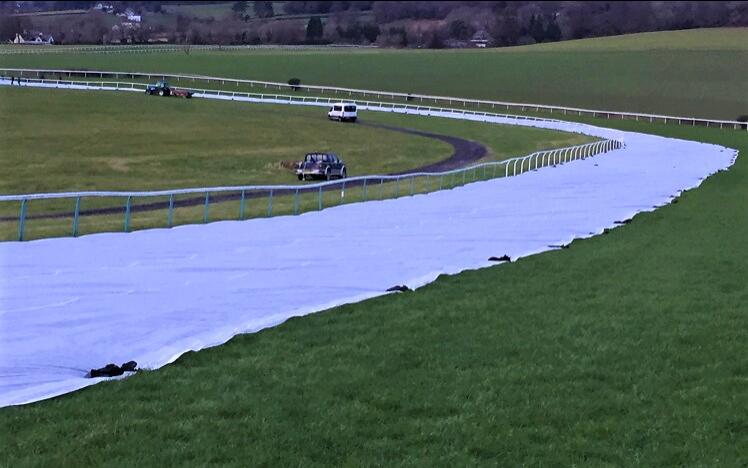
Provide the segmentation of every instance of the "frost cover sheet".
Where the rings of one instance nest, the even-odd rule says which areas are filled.
[[[598,233],[624,219],[663,204],[683,190],[698,186],[703,178],[734,163],[736,153],[723,147],[560,122],[526,122],[522,124],[579,132],[609,138],[624,138],[628,147],[591,158],[503,179],[475,183],[451,190],[391,200],[347,205],[300,215],[121,233],[0,244],[0,406],[28,403],[79,389],[102,380],[84,378],[88,369],[134,360],[143,368],[157,368],[172,361],[185,352],[223,343],[234,335],[273,326],[288,318],[379,295],[393,285],[421,286],[442,274],[493,265],[487,258],[506,254],[515,259]],[[480,119],[517,124],[500,118]]]

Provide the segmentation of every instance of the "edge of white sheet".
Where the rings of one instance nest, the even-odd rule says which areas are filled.
[[[653,158],[672,157],[657,150],[697,152],[688,159],[689,173],[667,185],[663,181],[662,194],[647,200],[649,207],[640,202],[617,212],[614,219],[626,219],[668,203],[683,191],[699,187],[705,178],[734,164],[737,157],[736,151],[720,146],[559,121],[529,121],[506,118],[465,115],[458,113],[439,113],[424,111],[414,113],[453,118],[553,129],[584,134],[602,138],[623,139],[627,145],[626,149],[614,151],[582,161],[577,161],[554,168],[545,168],[515,177],[474,183],[455,189],[396,199],[340,206],[300,215],[241,221],[224,221],[203,225],[189,225],[168,229],[155,229],[127,233],[103,233],[74,238],[46,239],[22,243],[0,243],[0,263],[10,275],[25,271],[29,265],[8,268],[7,257],[36,250],[42,252],[42,260],[50,260],[48,255],[51,251],[104,242],[125,247],[141,237],[164,237],[183,239],[192,235],[198,237],[214,234],[226,229],[241,231],[241,227],[293,223],[310,223],[332,218],[341,210],[360,210],[379,211],[382,206],[406,207],[427,198],[437,205],[466,193],[491,186],[495,189],[557,170],[574,171],[604,158],[621,158],[648,150]],[[374,289],[353,291],[304,307],[290,308],[236,323],[225,323],[196,337],[182,337],[157,349],[130,357],[146,368],[158,368],[173,362],[185,353],[223,344],[238,334],[254,332],[280,324],[288,319],[387,294],[381,284]],[[0,346],[0,407],[24,404],[58,396],[108,379],[90,379],[82,377],[87,370],[64,362],[42,364],[37,370],[46,373],[28,386],[3,386],[2,379],[14,377],[13,362],[5,362],[3,350]],[[75,307],[76,300],[44,302],[18,308],[13,302],[24,302],[8,292],[35,278],[11,277],[4,274],[0,280],[0,344],[18,343],[19,338],[15,333],[24,333],[5,321],[9,315],[51,310],[61,313]],[[434,281],[438,276],[497,265],[486,260],[471,259],[464,261],[452,258],[449,264],[406,277],[387,280],[385,287],[403,283],[414,289]],[[575,239],[591,237],[618,225],[611,221],[583,232],[553,238],[555,244],[564,245]],[[498,255],[509,253],[513,260],[550,250],[548,241],[544,240],[521,251],[502,250],[491,253]],[[632,174],[665,169],[653,164],[653,168],[631,167]],[[24,375],[36,375],[34,367],[15,367]],[[91,359],[91,367],[97,367],[111,361]],[[117,295],[127,297],[128,291],[120,291]],[[659,180],[647,174],[646,181]],[[34,333],[34,327],[30,326],[26,333]],[[58,273],[48,272],[52,277]]]

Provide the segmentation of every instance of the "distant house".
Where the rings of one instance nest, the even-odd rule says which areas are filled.
[[[470,42],[473,47],[482,48],[488,47],[493,44],[493,39],[489,33],[484,30],[480,30],[475,33],[471,39]]]
[[[113,9],[113,5],[107,3],[103,3],[99,2],[94,6],[94,10],[104,11],[104,12],[108,13],[112,13],[114,8]]]
[[[158,33],[150,36],[147,40],[148,43],[168,43],[169,41],[169,37],[168,33]]]
[[[27,40],[20,34],[16,33],[15,37],[12,42],[13,44],[36,45],[50,45],[54,44],[54,38],[50,35],[46,35],[46,39],[44,34],[40,33],[36,34],[34,38],[35,39]]]

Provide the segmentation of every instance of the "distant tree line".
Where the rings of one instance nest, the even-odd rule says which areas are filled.
[[[175,8],[210,3],[201,2],[103,1],[117,13],[130,9],[143,16],[143,23],[135,27],[115,27],[111,16],[92,9],[98,2],[63,1],[43,2],[30,1],[19,2],[1,1],[0,6],[0,40],[12,39],[16,32],[38,31],[53,35],[58,43],[146,42],[155,40],[181,43],[254,44],[326,44],[330,43],[375,44],[386,47],[415,47],[426,48],[467,47],[477,38],[492,46],[509,46],[639,32],[710,27],[748,25],[748,1],[662,1],[650,2],[628,1],[486,1],[409,1],[291,1],[282,3],[269,1],[239,1],[231,3],[224,13],[208,16],[189,13],[189,8]],[[56,10],[90,10],[86,15],[34,16],[10,16],[14,13]]]

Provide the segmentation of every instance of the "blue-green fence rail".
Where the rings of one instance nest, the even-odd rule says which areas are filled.
[[[257,185],[195,188],[155,191],[96,191],[10,195],[0,195],[0,203],[18,203],[17,223],[18,227],[17,241],[25,240],[29,221],[34,219],[55,218],[69,218],[69,210],[67,215],[56,213],[29,216],[29,208],[32,204],[47,200],[70,199],[72,210],[72,223],[69,231],[71,236],[79,236],[82,200],[96,198],[116,198],[122,201],[117,207],[91,214],[110,214],[123,213],[122,230],[128,233],[132,228],[133,198],[168,198],[168,200],[137,207],[141,209],[166,210],[163,227],[174,226],[174,212],[177,206],[176,196],[191,196],[185,203],[189,206],[202,205],[202,222],[210,222],[210,208],[212,203],[224,202],[229,193],[240,202],[236,219],[246,219],[248,200],[263,200],[267,207],[267,216],[274,216],[273,201],[278,196],[293,197],[292,214],[301,214],[300,196],[316,196],[315,209],[325,209],[324,192],[339,191],[342,197],[354,187],[360,188],[358,201],[364,202],[375,199],[394,198],[415,195],[415,181],[420,179],[422,190],[417,193],[429,192],[477,181],[495,178],[515,176],[547,166],[553,166],[578,160],[625,147],[622,140],[601,140],[591,143],[536,152],[528,155],[495,162],[488,162],[443,172],[418,172],[399,175],[369,175],[308,184],[290,185]],[[10,221],[7,217],[0,220]]]

